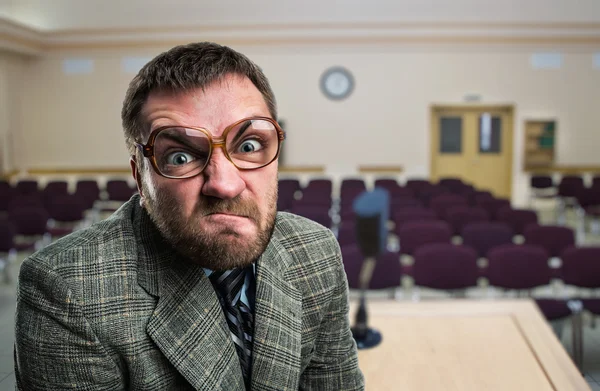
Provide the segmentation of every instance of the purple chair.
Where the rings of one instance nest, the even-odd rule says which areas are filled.
[[[340,247],[348,245],[357,245],[356,232],[356,227],[354,222],[344,222],[339,226],[338,230],[337,239]]]
[[[340,194],[342,194],[346,191],[350,190],[354,190],[365,191],[366,189],[366,185],[364,179],[360,178],[346,178],[341,181],[340,190]]]
[[[352,289],[360,289],[360,279],[364,258],[358,246],[354,244],[355,245],[346,245],[341,247],[341,251],[344,269],[348,280],[349,287]]]
[[[46,208],[49,208],[52,202],[54,197],[68,195],[68,185],[67,181],[52,181],[48,182],[42,192],[43,203]]]
[[[600,175],[595,175],[592,179],[592,187],[600,187]]]
[[[585,188],[584,180],[581,176],[577,175],[567,175],[562,177],[559,183],[558,188],[558,196],[563,199],[575,198],[580,191]]]
[[[559,257],[566,248],[575,245],[575,234],[573,229],[567,227],[534,224],[527,227],[524,232],[525,244],[541,246],[549,253],[550,257]]]
[[[16,193],[23,195],[26,194],[37,193],[39,190],[38,185],[38,181],[36,180],[21,180],[19,181],[18,181],[15,187]]]
[[[123,202],[127,201],[136,193],[136,189],[130,186],[126,180],[109,180],[106,184],[106,189],[108,196],[108,201],[116,201]]]
[[[482,203],[489,202],[496,199],[495,198],[490,191],[478,191],[476,190],[470,194],[469,203],[470,205],[474,206],[478,206]]]
[[[491,198],[485,198],[483,197],[478,197],[476,201],[476,205],[486,210],[491,220],[498,220],[498,212],[503,209],[511,206],[510,201],[503,199]]]
[[[444,194],[451,194],[449,190],[443,186],[437,185],[431,185],[423,187],[417,194],[417,198],[426,206],[429,206],[431,201],[435,198]]]
[[[577,197],[585,188],[583,177],[576,175],[567,175],[563,176],[558,186],[557,194],[559,201],[557,205],[557,220],[560,225],[564,224],[566,219],[565,212],[567,208],[576,206],[577,202]]]
[[[459,178],[447,177],[445,178],[440,178],[438,182],[438,184],[444,187],[445,187],[453,193],[457,193],[461,191],[464,187],[465,185],[463,181]]]
[[[430,180],[413,178],[412,179],[408,179],[406,182],[405,187],[412,191],[414,194],[418,194],[421,190],[432,185],[429,181]]]
[[[302,196],[300,200],[294,200],[292,207],[293,209],[297,205],[315,205],[331,207],[332,201],[332,183],[330,179],[312,179],[301,191]]]
[[[541,286],[549,284],[552,277],[552,273],[547,263],[549,258],[548,252],[542,247],[534,245],[527,245],[505,244],[492,249],[487,253],[488,265],[484,273],[487,278],[490,285],[506,289],[523,290],[528,290]]]
[[[400,284],[402,273],[398,253],[385,251],[377,256],[374,268],[369,283],[369,289],[375,289],[373,290],[395,288],[400,286]]]
[[[11,211],[30,208],[45,208],[40,193],[36,192],[37,193],[31,193],[20,195],[15,193],[12,198],[8,206],[7,211],[10,215]]]
[[[396,198],[391,198],[390,203],[390,212],[393,216],[394,213],[403,209],[412,208],[423,208],[422,202],[415,198],[411,197],[394,197]]]
[[[86,210],[93,208],[95,202],[100,199],[100,189],[96,180],[78,180],[76,184],[75,195],[83,204]]]
[[[331,218],[329,215],[329,208],[317,205],[294,205],[290,211],[292,213],[305,217],[318,223],[328,228],[330,228],[332,224]]]
[[[374,188],[377,187],[383,188],[389,191],[390,193],[390,197],[392,197],[397,188],[398,189],[401,188],[399,184],[396,179],[392,178],[378,178],[374,180]]]
[[[448,224],[442,221],[412,221],[403,224],[398,233],[400,244],[400,250],[401,254],[412,255],[420,247],[428,244],[437,243],[450,243],[452,235],[451,234],[451,230]]]
[[[3,183],[0,187],[0,212],[4,212],[8,210],[14,194],[14,190],[8,183],[4,182]]]
[[[590,188],[586,188],[581,190],[576,197],[577,202],[579,206],[580,229],[585,235],[587,228],[586,219],[595,219],[600,218],[600,186],[597,185]]]
[[[487,213],[483,208],[477,207],[471,207],[463,205],[457,205],[459,206],[454,206],[447,209],[445,217],[445,221],[449,223],[452,228],[454,235],[460,235],[464,227],[469,224],[479,222],[485,222],[489,221],[489,217]]]
[[[278,182],[278,194],[277,209],[280,211],[287,211],[291,208],[297,193],[300,191],[300,183],[298,179],[287,178],[289,179],[280,179]]]
[[[584,288],[595,289],[600,288],[600,247],[595,246],[593,247],[570,247],[561,254],[561,258],[563,262],[562,269],[562,275],[564,283],[574,286]],[[583,330],[581,316],[581,311],[575,311],[573,318],[573,359],[580,369],[583,367]],[[585,298],[578,300],[584,309],[595,315],[600,315],[600,298]]]
[[[467,206],[467,199],[461,196],[454,194],[443,194],[430,200],[429,207],[435,211],[439,219],[444,219],[446,215],[446,211],[450,208],[456,206]]]
[[[436,214],[433,210],[425,208],[419,207],[409,207],[393,211],[392,219],[395,225],[394,230],[397,235],[400,235],[400,232],[404,224],[411,222],[434,221],[438,220]]]
[[[352,208],[353,201],[361,194],[366,190],[359,187],[350,187],[346,186],[340,193],[340,208]]]
[[[513,230],[516,235],[522,235],[527,227],[529,225],[538,223],[538,219],[537,212],[533,210],[519,209],[513,209],[509,207],[505,207],[497,212],[497,221],[504,222],[510,226]]]
[[[503,223],[495,222],[482,222],[478,223],[471,223],[465,226],[461,233],[463,240],[463,244],[472,248],[478,253],[479,257],[485,257],[488,252],[494,247],[506,244],[512,244],[513,232],[509,226]]]
[[[476,286],[479,275],[477,263],[477,253],[472,249],[465,246],[446,243],[435,243],[422,246],[415,251],[414,255],[415,263],[413,269],[413,276],[415,285],[436,289],[447,290],[465,289],[466,288]]]
[[[530,200],[539,199],[551,199],[556,197],[557,193],[552,176],[548,175],[533,175],[530,179]]]
[[[84,215],[85,207],[82,201],[75,195],[65,194],[67,195],[59,195],[55,196],[48,210],[50,218],[47,229],[51,236],[56,237],[67,235],[77,229],[84,219]]]

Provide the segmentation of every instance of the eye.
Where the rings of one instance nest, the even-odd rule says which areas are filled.
[[[238,149],[240,153],[249,153],[256,152],[262,149],[262,147],[261,143],[257,140],[251,140],[253,139],[249,140],[246,140],[242,143],[240,145]]]
[[[168,155],[167,154],[166,160],[167,164],[177,166],[179,166],[187,164],[195,160],[195,159],[191,154],[184,152],[176,152]]]

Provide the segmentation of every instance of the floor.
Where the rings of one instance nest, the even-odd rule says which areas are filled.
[[[9,271],[13,278],[13,282],[9,284],[0,284],[0,391],[15,390],[15,384],[13,358],[15,295],[16,283],[20,264],[27,254],[19,254],[16,262]],[[590,317],[584,323],[584,375],[592,390],[600,391],[600,318],[594,328]],[[554,323],[552,326],[559,337],[567,352],[571,352],[571,339],[570,321]],[[537,205],[541,222],[550,224],[555,218],[552,207],[545,205]],[[600,245],[600,234],[596,228],[595,233],[586,235],[583,245]],[[576,215],[570,211],[567,216],[567,224],[575,227]],[[552,287],[541,287],[538,293],[544,295],[552,292]],[[421,297],[426,299],[428,292],[422,292]],[[410,298],[397,297],[396,299],[401,300]],[[469,294],[478,295],[482,291]],[[354,297],[356,292],[351,292]]]

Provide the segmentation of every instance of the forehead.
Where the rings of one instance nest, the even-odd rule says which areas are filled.
[[[210,131],[214,136],[218,136],[226,126],[243,118],[254,116],[265,116],[270,117],[267,105],[261,93],[247,77],[236,75],[228,75],[202,88],[193,88],[182,92],[158,91],[151,92],[142,110],[145,126],[148,133],[157,128],[165,126],[176,126],[203,127]]]

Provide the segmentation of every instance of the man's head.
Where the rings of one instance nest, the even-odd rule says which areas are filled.
[[[123,105],[122,118],[127,144],[132,156],[131,163],[132,173],[137,182],[143,205],[161,232],[180,253],[203,266],[216,270],[245,266],[254,261],[264,250],[270,238],[274,224],[277,194],[277,162],[273,160],[278,152],[279,139],[272,136],[282,134],[276,122],[276,109],[274,97],[266,78],[260,69],[246,57],[228,48],[210,43],[197,43],[173,48],[150,61],[131,82]]]

